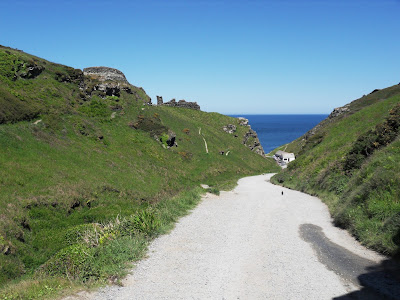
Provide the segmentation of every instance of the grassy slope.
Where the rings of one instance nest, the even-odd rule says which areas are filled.
[[[187,109],[144,106],[141,100],[147,97],[142,90],[132,87],[134,94],[122,92],[120,98],[110,97],[102,99],[95,95],[91,98],[82,96],[78,80],[59,81],[57,73],[72,77],[77,71],[71,68],[51,63],[11,49],[0,48],[0,102],[3,108],[16,107],[15,111],[4,109],[0,111],[0,150],[0,247],[5,254],[0,254],[0,282],[3,286],[4,295],[13,298],[34,296],[39,298],[80,282],[97,282],[119,273],[126,261],[140,257],[149,239],[171,228],[173,221],[198,202],[201,190],[195,187],[203,183],[219,188],[231,187],[239,177],[278,170],[273,162],[253,153],[240,142],[247,128],[238,125],[238,138],[224,132],[221,127],[229,123],[238,124],[236,119],[215,113],[208,113]],[[71,241],[65,237],[72,231],[85,236],[88,232],[79,232],[79,225],[101,223],[97,239],[88,249],[92,254],[88,269],[53,271],[54,259],[60,259],[61,251],[69,251],[65,257],[75,262],[70,247]],[[139,115],[162,125],[175,133],[178,146],[166,150],[149,132],[132,128]],[[18,76],[27,64],[35,64],[46,68],[37,77],[29,79]],[[116,117],[111,120],[112,106],[121,105],[124,109],[116,111]],[[22,282],[3,284],[23,275],[26,279]],[[203,137],[207,140],[209,153],[205,152]],[[75,241],[71,244],[82,244],[88,247],[89,242]],[[65,280],[66,276],[76,278],[75,283]],[[228,156],[218,154],[221,150],[230,152]],[[137,249],[126,256],[128,248]],[[47,276],[55,273],[55,279]],[[34,120],[43,120],[35,125]],[[81,257],[76,261],[86,261]]]
[[[350,152],[354,147],[356,140],[370,130],[374,130],[375,126],[384,123],[389,114],[390,110],[400,103],[400,86],[394,86],[366,96],[349,104],[350,111],[341,116],[323,121],[314,135],[306,140],[301,138],[288,145],[287,150],[297,153],[296,161],[289,164],[288,169],[277,175],[272,179],[277,183],[312,194],[320,196],[328,205],[337,224],[347,229],[365,245],[386,254],[395,255],[399,253],[400,241],[400,146],[399,133],[393,142],[378,149],[362,161],[361,167],[350,170],[346,170],[345,164]]]

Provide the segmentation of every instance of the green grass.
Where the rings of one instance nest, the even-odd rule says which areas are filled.
[[[394,256],[398,255],[400,250],[400,205],[400,175],[399,128],[393,122],[399,119],[397,108],[397,116],[391,115],[389,121],[390,111],[396,112],[392,109],[399,106],[400,100],[400,90],[398,85],[366,96],[350,104],[351,112],[337,118],[324,121],[314,136],[305,141],[301,138],[288,145],[288,149],[298,154],[295,161],[289,164],[287,169],[273,177],[273,182],[295,189],[319,196],[326,202],[337,225],[347,229],[365,245],[382,253]]]
[[[1,111],[0,136],[0,295],[18,299],[41,298],[65,292],[65,288],[73,290],[84,285],[90,287],[124,275],[128,262],[142,257],[147,244],[152,238],[171,229],[175,221],[194,207],[203,191],[198,184],[208,184],[215,192],[233,187],[240,177],[268,172],[275,172],[279,169],[272,160],[266,159],[250,151],[241,141],[247,128],[238,125],[237,138],[223,131],[222,126],[229,124],[239,124],[237,119],[214,113],[207,113],[190,109],[148,106],[143,104],[148,97],[142,89],[130,85],[132,93],[122,91],[119,97],[108,97],[92,90],[96,82],[89,78],[84,78],[85,90],[79,90],[81,71],[45,61],[14,50],[0,47],[0,100],[12,107],[17,107],[18,111],[8,115]],[[14,76],[14,60],[24,62],[32,61],[45,69],[37,77],[29,79]],[[163,137],[175,135],[177,146],[166,149]],[[205,151],[203,136],[207,141],[209,153]],[[230,151],[229,155],[219,155],[220,151]],[[91,91],[92,97],[86,96],[86,89]],[[87,257],[81,257],[78,253],[88,253]],[[18,101],[26,105],[18,107]],[[89,228],[97,228],[94,234]]]

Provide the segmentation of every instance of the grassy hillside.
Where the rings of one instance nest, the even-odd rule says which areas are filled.
[[[288,187],[317,195],[323,199],[329,207],[337,225],[347,229],[365,245],[386,254],[395,256],[400,252],[400,139],[399,135],[400,125],[400,84],[367,95],[335,111],[315,128],[305,135],[287,146],[287,151],[291,151],[297,154],[296,160],[288,165],[287,169],[274,177],[273,181]]]
[[[145,105],[149,98],[141,88],[130,85],[121,90],[118,95],[107,95],[96,88],[97,79],[84,76],[82,71],[60,65],[5,47],[0,48],[0,299],[42,298],[83,283],[92,284],[118,278],[128,262],[142,256],[149,240],[161,233],[168,231],[176,219],[184,214],[198,202],[204,190],[198,187],[200,183],[209,184],[213,192],[233,186],[239,177],[278,170],[274,162],[252,152],[242,142],[248,127],[239,126],[237,119],[218,114],[182,108],[160,107]],[[235,135],[224,132],[221,127],[228,124],[238,125]],[[169,147],[172,137],[176,139],[173,146]],[[206,154],[204,139],[210,152]]]

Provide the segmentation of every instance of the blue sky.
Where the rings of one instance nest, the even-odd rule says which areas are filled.
[[[90,1],[0,0],[0,44],[20,49],[51,61],[79,68],[94,66],[109,66],[121,70],[132,84],[143,87],[155,103],[157,95],[162,95],[165,101],[175,98],[198,102],[203,110],[231,114],[330,113],[336,107],[341,106],[377,88],[382,88],[400,83],[400,0],[309,0],[263,1],[213,0],[185,1],[181,0],[113,1]]]

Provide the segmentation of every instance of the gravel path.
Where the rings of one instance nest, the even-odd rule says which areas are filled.
[[[150,246],[148,258],[138,263],[132,273],[123,282],[123,287],[110,286],[90,295],[81,294],[80,299],[260,299],[331,299],[337,297],[348,299],[346,295],[359,289],[354,281],[324,264],[311,242],[313,232],[323,232],[324,238],[367,262],[378,262],[384,258],[360,246],[347,232],[332,226],[330,216],[326,207],[319,199],[299,192],[272,185],[269,181],[271,174],[242,178],[237,187],[232,192],[222,192],[219,197],[208,194],[193,212],[180,220],[172,232],[155,240]]]

